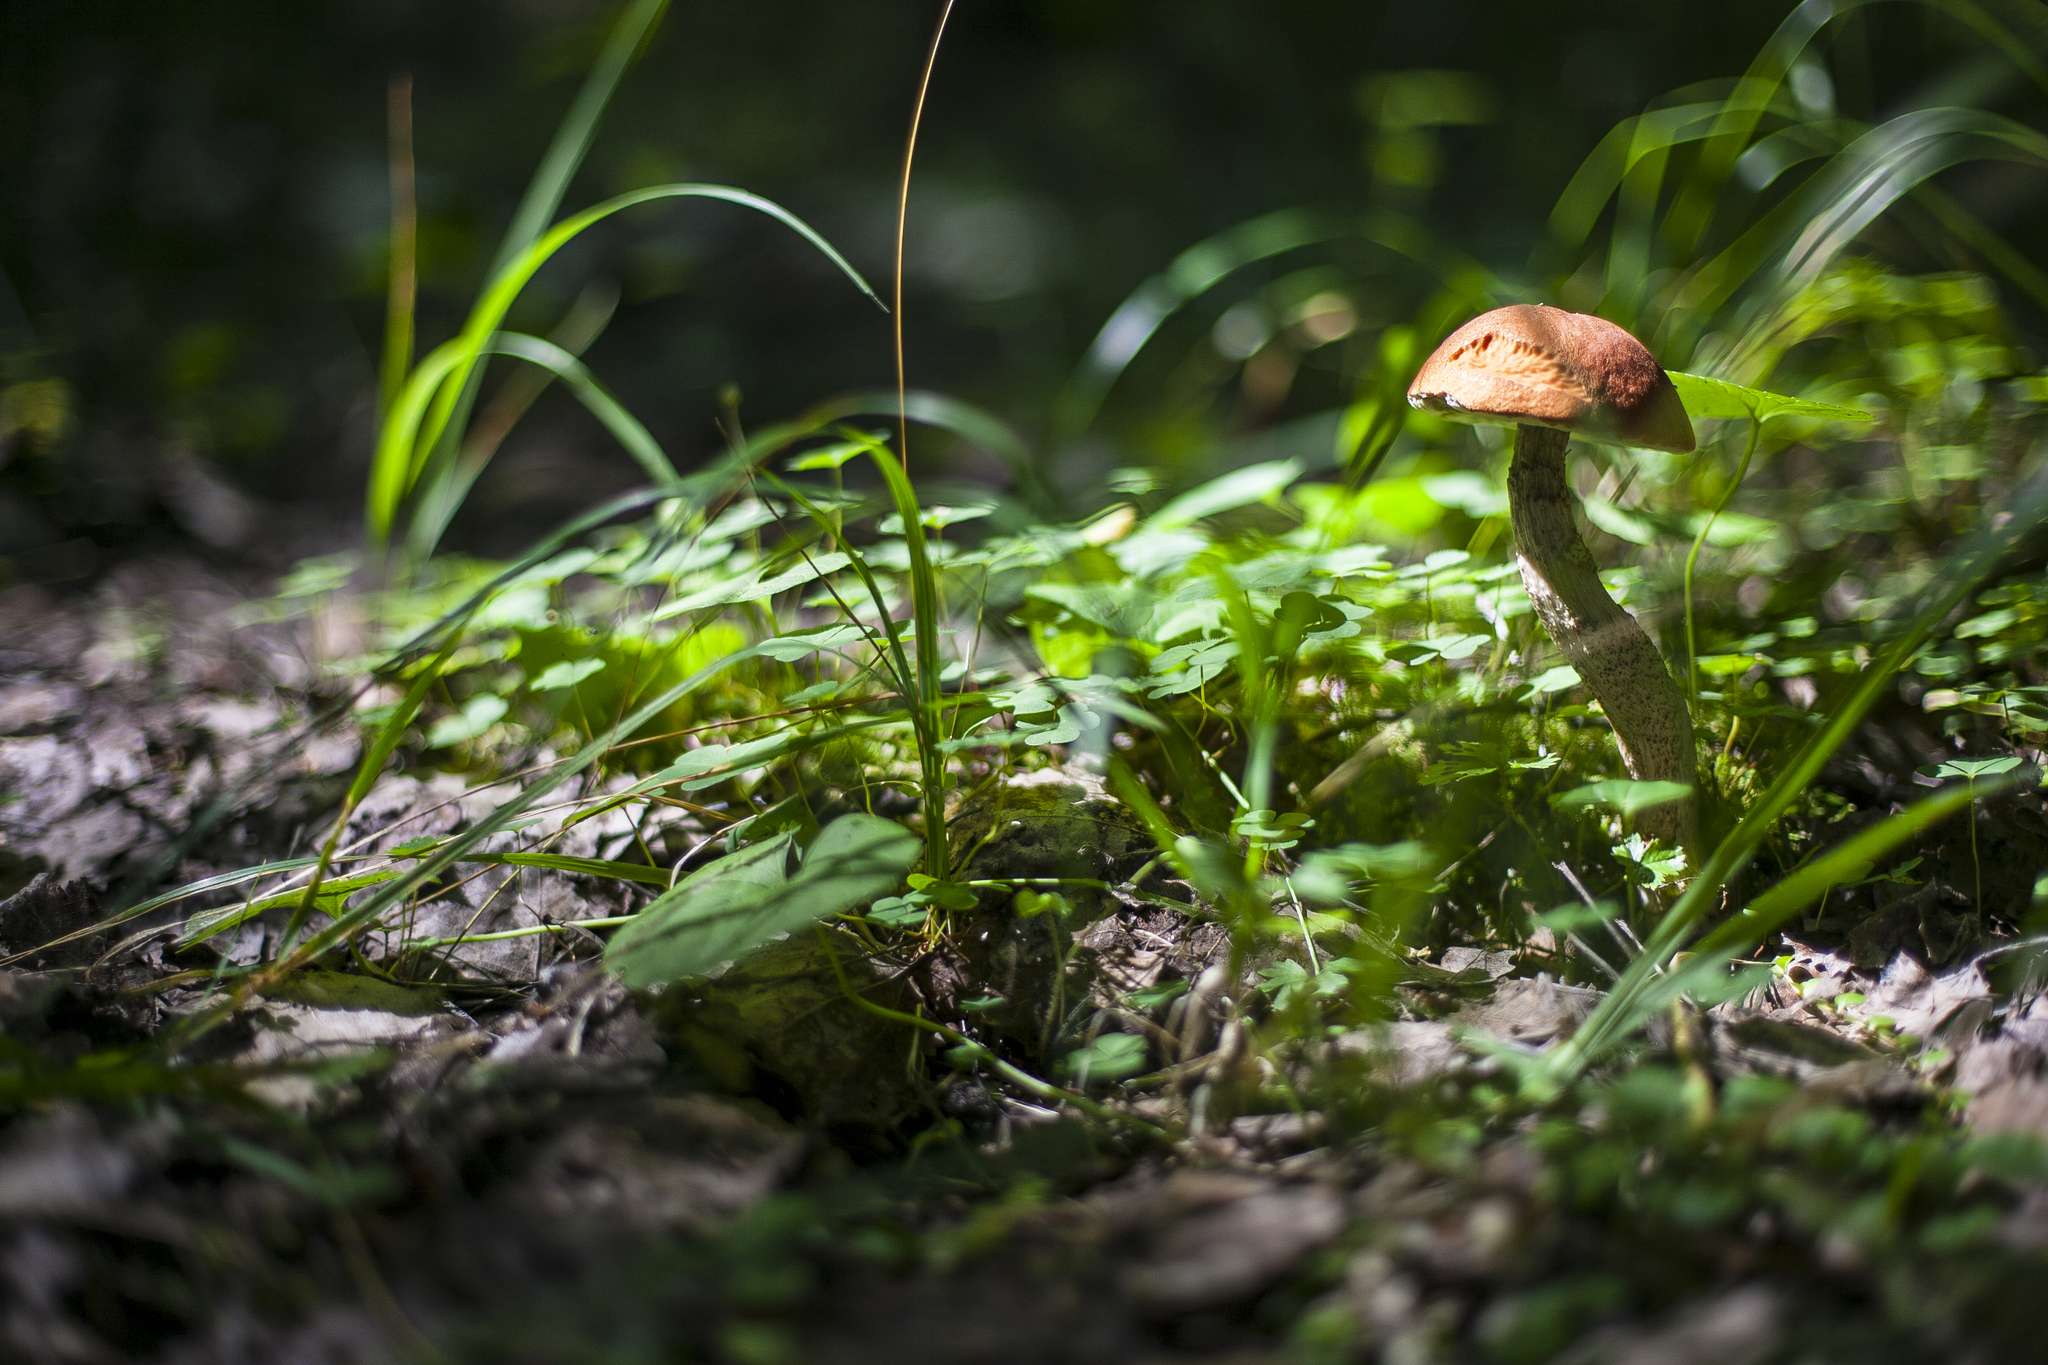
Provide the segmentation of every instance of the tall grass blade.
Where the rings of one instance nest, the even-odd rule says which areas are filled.
[[[380,543],[390,534],[401,502],[450,427],[471,377],[510,308],[536,271],[561,248],[590,227],[618,212],[643,204],[677,198],[708,198],[751,208],[784,223],[819,250],[871,299],[875,293],[855,268],[816,231],[774,202],[730,186],[673,183],[619,195],[562,221],[509,261],[474,306],[462,334],[430,355],[413,374],[382,433],[373,462],[367,518],[374,536]],[[409,542],[412,553],[423,557],[438,542],[450,511],[415,526]]]
[[[899,439],[895,453],[870,442],[869,454],[884,476],[904,524],[917,637],[917,665],[914,676],[921,775],[921,794],[926,826],[926,873],[942,881],[947,875],[948,848],[944,823],[944,761],[942,748],[937,623],[940,611],[938,582],[930,564],[920,509],[908,475],[910,421],[904,346],[903,284],[909,195],[919,132],[937,59],[956,0],[945,0],[933,32],[914,103],[901,166],[894,245],[894,305],[892,319]]]
[[[380,385],[379,415],[390,413],[411,367],[414,343],[417,288],[417,210],[412,122],[412,78],[407,72],[392,78],[388,93],[390,232],[386,326]]]
[[[1560,1084],[1579,1074],[1600,1052],[1620,1039],[1640,1016],[1640,999],[1732,876],[1748,863],[1765,836],[1820,772],[1827,760],[1847,739],[1896,676],[1945,621],[2048,516],[2048,462],[2039,458],[2000,510],[1987,509],[1980,529],[1940,567],[1923,603],[1880,659],[1865,669],[1863,679],[1709,857],[1618,982],[1575,1035],[1550,1055],[1545,1070]]]
[[[547,339],[519,333],[495,332],[483,348],[485,352],[515,357],[550,371],[565,384],[653,480],[659,483],[675,482],[679,476],[671,461],[645,426],[624,407],[574,354]]]
[[[649,39],[668,7],[668,0],[633,0],[614,27],[541,160],[507,228],[493,262],[492,274],[500,273],[535,240],[558,211],[569,186],[588,151],[600,120],[634,56]]]
[[[724,858],[656,900],[621,928],[605,951],[606,964],[631,987],[648,987],[700,974],[811,922],[844,912],[893,888],[909,870],[920,852],[917,839],[898,824],[856,812],[827,824],[810,846],[797,873],[783,880],[775,845],[788,846],[783,839],[769,841],[770,854],[728,870]]]
[[[1957,813],[1985,795],[2015,785],[2011,780],[1980,783],[1973,791],[1967,782],[1926,798],[1801,866],[1754,900],[1743,911],[1700,940],[1685,963],[1644,982],[1634,993],[1630,1011],[1599,1021],[1597,1034],[1584,1037],[1586,1057],[1596,1061],[1684,995],[1706,1003],[1747,987],[1745,978],[1729,976],[1733,962],[1835,887],[1854,882],[1867,874],[1872,865],[1910,838]]]
[[[1171,315],[1240,269],[1266,259],[1343,236],[1349,231],[1318,212],[1289,208],[1258,217],[1187,249],[1161,274],[1146,281],[1114,311],[1099,332],[1056,404],[1053,427],[1057,439],[1070,439],[1087,430],[1119,376]]]
[[[1756,898],[1744,910],[1703,937],[1694,947],[1700,955],[1748,950],[1819,899],[1832,887],[1852,883],[1867,875],[1870,868],[1900,844],[1977,801],[2017,786],[2016,778],[2011,776],[1959,783],[1889,817],[1798,868]]]
[[[494,277],[526,250],[556,213],[588,150],[598,123],[628,65],[665,12],[668,0],[633,0],[610,35],[535,172],[494,257],[491,273]],[[479,374],[466,369],[454,391],[447,420],[440,424],[436,434],[447,433],[447,440],[422,451],[422,459],[431,459],[445,476],[458,475],[457,446],[478,392]],[[372,548],[381,551],[388,539],[389,525],[380,525],[373,516],[369,523]],[[438,489],[433,502],[452,512],[447,489]]]
[[[551,371],[535,366],[515,368],[478,412],[467,420],[456,459],[448,476],[433,485],[434,509],[422,509],[421,515],[438,515],[438,509],[458,507],[518,421],[556,378]],[[588,285],[546,339],[578,359],[610,323],[621,295],[616,286]]]

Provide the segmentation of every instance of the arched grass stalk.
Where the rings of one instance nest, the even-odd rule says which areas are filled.
[[[1697,651],[1693,586],[1695,565],[1714,524],[1738,490],[1755,454],[1763,425],[1776,417],[1797,417],[1825,421],[1871,422],[1872,415],[1859,409],[1816,402],[1752,388],[1704,376],[1671,371],[1671,378],[1692,418],[1746,419],[1749,424],[1748,440],[1731,482],[1698,531],[1685,561],[1682,588],[1685,601],[1686,676],[1692,697],[1697,700]]]
[[[1753,419],[1749,424],[1748,436],[1743,453],[1729,485],[1701,526],[1685,560],[1682,589],[1685,603],[1685,614],[1687,681],[1693,700],[1697,700],[1699,690],[1697,661],[1698,655],[1695,620],[1694,577],[1697,560],[1715,522],[1728,505],[1739,488],[1756,450],[1761,423]]]
[[[1612,989],[1576,1033],[1541,1062],[1542,1085],[1559,1086],[1570,1082],[1669,1003],[1665,969],[1700,920],[1717,904],[1723,886],[1750,861],[1761,842],[1854,731],[1896,677],[1961,602],[1967,601],[2008,556],[2025,544],[2048,513],[2048,463],[2036,462],[2002,507],[1985,507],[1978,531],[1934,574],[1931,591],[1880,659],[1867,667],[1855,689],[1711,854]],[[1830,881],[1854,880],[1831,866],[1812,888],[1816,898]],[[1742,931],[1719,930],[1705,941],[1719,945],[1731,931],[1747,935],[1756,923],[1738,916]],[[1905,834],[1914,826],[1889,822],[1868,833]],[[1949,809],[1923,802],[1917,818],[1932,820]]]
[[[478,300],[461,335],[430,352],[409,377],[382,429],[369,481],[366,515],[374,542],[381,545],[389,538],[403,501],[455,433],[456,418],[471,377],[499,335],[499,325],[534,274],[562,247],[597,223],[628,208],[669,199],[708,198],[752,208],[784,223],[818,249],[868,296],[881,303],[860,273],[811,227],[769,200],[725,185],[671,184],[630,192],[589,208],[556,225],[504,267]],[[435,501],[431,494],[422,501],[436,509],[433,516],[416,520],[408,536],[409,551],[418,558],[432,551],[456,508]]]

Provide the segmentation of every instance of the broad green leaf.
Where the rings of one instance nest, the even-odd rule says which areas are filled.
[[[1562,810],[1579,810],[1591,807],[1615,810],[1627,815],[1682,799],[1690,794],[1691,788],[1681,783],[1666,781],[1639,781],[1627,779],[1610,779],[1586,785],[1553,797],[1552,803]]]
[[[1266,500],[1283,490],[1301,476],[1303,469],[1299,461],[1290,459],[1252,465],[1231,472],[1177,496],[1147,519],[1146,530],[1156,532],[1178,529],[1207,517]]]
[[[1478,472],[1465,470],[1423,477],[1421,485],[1427,496],[1442,506],[1462,510],[1474,518],[1503,515],[1509,510],[1506,491]]]
[[[693,877],[653,903],[619,931],[606,950],[606,962],[630,987],[646,988],[701,974],[816,920],[846,911],[895,887],[916,861],[922,846],[917,837],[892,821],[854,813],[831,823],[817,836],[797,873],[781,881],[768,879],[769,857],[700,882]]]
[[[1599,926],[1617,917],[1619,910],[1618,904],[1610,900],[1603,900],[1590,905],[1579,902],[1570,902],[1533,917],[1536,923],[1558,934],[1570,934]]]
[[[488,693],[482,693],[468,699],[459,713],[443,718],[429,730],[426,741],[430,748],[444,748],[473,738],[500,720],[510,707],[504,698]]]
[[[1062,1070],[1073,1077],[1075,1084],[1085,1086],[1091,1079],[1107,1081],[1121,1079],[1142,1072],[1149,1064],[1149,1048],[1144,1038],[1122,1033],[1103,1033],[1086,1047],[1068,1055],[1060,1064]]]
[[[762,642],[755,647],[761,655],[783,662],[791,662],[817,652],[880,639],[879,633],[851,623],[837,623],[808,630],[791,632]]]
[[[1750,654],[1735,653],[1699,656],[1695,661],[1695,668],[1702,673],[1713,676],[1722,677],[1741,675],[1760,664],[1769,664],[1769,660],[1763,656]]]
[[[1087,621],[1100,626],[1121,638],[1145,639],[1159,599],[1154,593],[1138,583],[1126,581],[1119,583],[1095,583],[1081,584],[1045,583],[1033,585],[1026,590],[1026,596],[1050,602]]]
[[[189,947],[270,910],[297,906],[304,898],[306,888],[301,887],[246,903],[201,911],[187,918],[180,939],[180,946]],[[374,872],[322,882],[315,907],[324,914],[337,915],[350,894],[399,877],[400,868],[387,868]]]
[[[836,551],[807,557],[796,564],[773,574],[715,585],[681,597],[652,613],[648,620],[657,621],[687,612],[713,607],[757,602],[794,587],[808,583],[846,567],[852,561],[849,555]]]
[[[1939,777],[1959,777],[1973,781],[1979,778],[2000,775],[2011,771],[2020,765],[2021,759],[2013,754],[1991,758],[1950,760],[1940,765],[1934,773]]]
[[[547,667],[528,684],[530,690],[537,692],[548,691],[571,687],[603,669],[604,661],[595,657],[579,660],[561,660]]]
[[[787,467],[792,472],[811,471],[821,469],[837,469],[866,450],[865,443],[839,442],[811,449],[791,460]]]
[[[1875,422],[1874,415],[1857,408],[1820,403],[1698,375],[1673,371],[1669,373],[1691,418],[1751,419],[1763,423],[1779,416],[1850,422]]]
[[[671,875],[668,870],[651,865],[546,853],[521,852],[466,854],[460,862],[542,868],[572,874],[666,886]]]

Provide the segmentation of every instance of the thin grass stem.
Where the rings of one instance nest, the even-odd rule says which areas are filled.
[[[1696,535],[1685,562],[1682,589],[1685,601],[1687,660],[1687,681],[1694,701],[1698,698],[1697,657],[1694,592],[1693,587],[1696,562],[1716,520],[1732,499],[1746,473],[1756,449],[1762,424],[1761,419],[1752,415],[1745,449],[1732,480]]]
[[[391,212],[386,327],[380,387],[379,414],[389,415],[412,367],[417,291],[417,203],[412,121],[412,76],[401,72],[390,81],[387,99]]]

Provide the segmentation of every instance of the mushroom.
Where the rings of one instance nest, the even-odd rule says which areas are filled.
[[[1630,333],[1603,319],[1543,305],[1513,305],[1489,311],[1453,332],[1422,366],[1407,394],[1411,406],[1465,422],[1515,426],[1515,445],[1508,478],[1509,508],[1521,576],[1540,622],[1600,703],[1615,732],[1624,766],[1633,778],[1695,785],[1696,753],[1687,698],[1642,627],[1608,595],[1573,516],[1576,500],[1566,480],[1564,456],[1570,436],[1683,453],[1695,448],[1691,421],[1671,380],[1650,353]],[[1688,799],[1649,809],[1638,822],[1642,831],[1686,845],[1694,841],[1693,803]]]

